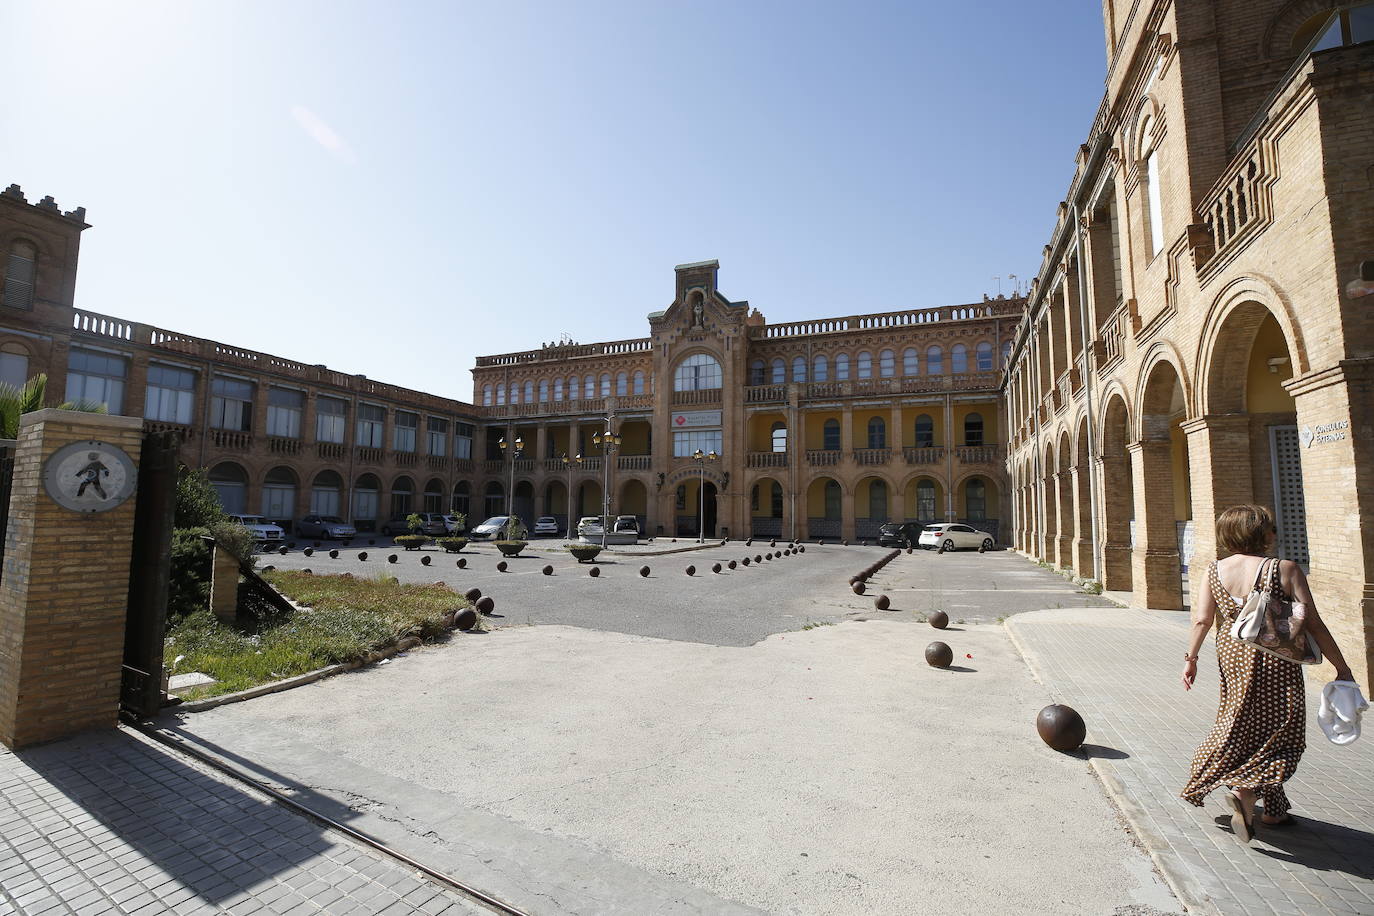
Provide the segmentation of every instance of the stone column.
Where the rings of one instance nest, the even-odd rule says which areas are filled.
[[[1069,472],[1070,484],[1074,509],[1074,535],[1072,543],[1072,554],[1073,566],[1077,574],[1084,578],[1093,578],[1096,574],[1094,570],[1093,550],[1091,526],[1091,507],[1087,492],[1088,484],[1088,469],[1086,463],[1072,466]],[[1080,461],[1086,461],[1086,456],[1082,456]]]
[[[1073,567],[1073,554],[1072,550],[1074,526],[1073,501],[1072,489],[1073,483],[1070,470],[1054,471],[1057,505],[1057,528],[1055,542],[1055,564],[1061,568]],[[1082,570],[1075,569],[1080,576]]]
[[[1099,456],[1101,488],[1103,555],[1102,583],[1105,590],[1118,591],[1130,590],[1132,586],[1132,552],[1130,540],[1130,522],[1134,508],[1131,495],[1129,462],[1125,454]]]
[[[1194,528],[1193,555],[1189,559],[1189,569],[1201,571],[1216,557],[1214,520],[1217,514],[1230,506],[1254,502],[1250,432],[1250,417],[1246,414],[1211,415],[1184,422],[1181,427],[1187,438],[1193,517],[1197,522]],[[1190,575],[1190,588],[1195,600],[1199,587],[1205,587],[1206,576]]]
[[[53,740],[86,728],[115,726],[118,713],[136,494],[109,511],[76,511],[62,507],[49,494],[43,482],[44,463],[65,445],[93,440],[121,448],[137,466],[141,454],[142,419],[46,409],[23,416],[16,452],[3,577],[0,581],[0,739],[11,748]]]
[[[1132,577],[1134,604],[1148,608],[1176,610],[1183,608],[1180,560],[1173,499],[1161,500],[1161,494],[1172,493],[1173,479],[1170,445],[1168,440],[1145,440],[1128,445],[1132,460],[1136,529],[1136,544],[1132,558]]]

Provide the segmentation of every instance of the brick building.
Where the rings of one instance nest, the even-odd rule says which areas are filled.
[[[1003,461],[1004,422],[998,400],[999,366],[1025,303],[1003,298],[965,305],[770,325],[744,302],[731,302],[717,291],[715,261],[680,266],[673,303],[649,317],[650,337],[480,357],[474,370],[477,405],[75,308],[73,296],[84,210],[62,213],[50,199],[31,205],[14,185],[0,194],[0,248],[8,255],[0,314],[0,380],[18,384],[40,371],[49,375],[48,402],[84,398],[182,434],[184,463],[207,468],[226,508],[288,523],[310,513],[341,515],[366,530],[413,511],[461,510],[475,519],[505,513],[510,490],[517,515],[567,517],[571,485],[573,516],[601,514],[605,491],[612,514],[635,514],[649,533],[873,537],[883,520],[967,519],[995,533],[1010,510]],[[617,452],[604,455],[595,434],[608,428],[621,438]],[[501,439],[525,444],[519,457],[499,447]],[[698,448],[715,460],[690,458]]]
[[[1106,0],[1107,92],[1086,139],[1015,339],[1004,391],[1010,419],[1008,465],[1016,510],[1013,543],[1027,553],[1134,595],[1135,603],[1154,608],[1182,608],[1187,571],[1200,571],[1215,557],[1214,517],[1227,506],[1254,500],[1277,510],[1281,554],[1308,563],[1314,593],[1358,676],[1368,685],[1374,652],[1374,436],[1374,281],[1374,222],[1374,6],[1295,0],[1212,0],[1195,3]],[[1196,573],[1187,581],[1194,595],[1203,582]]]

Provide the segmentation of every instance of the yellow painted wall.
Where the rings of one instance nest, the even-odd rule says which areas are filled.
[[[1261,325],[1252,348],[1247,372],[1246,403],[1247,411],[1251,413],[1289,412],[1295,411],[1295,400],[1281,385],[1293,376],[1292,359],[1286,364],[1277,368],[1277,372],[1271,372],[1268,365],[1269,358],[1290,356],[1281,328],[1272,316],[1267,316]]]
[[[885,446],[892,449],[894,441],[891,412],[884,410],[879,411],[867,410],[855,411],[853,416],[854,428],[854,448],[869,448],[869,442],[868,425],[871,418],[878,418],[883,421],[886,431]]]
[[[964,421],[968,414],[975,412],[981,414],[984,426],[984,444],[991,444],[997,442],[997,406],[995,402],[988,402],[984,404],[953,404],[953,412],[954,424],[952,445],[964,445]]]
[[[803,412],[804,423],[805,448],[811,450],[819,450],[824,448],[824,425],[826,420],[833,419],[838,423],[843,423],[840,414],[834,411]]]
[[[944,519],[944,506],[945,496],[939,480],[928,478],[918,478],[911,481],[902,497],[903,519],[918,519],[917,508],[917,485],[921,482],[927,480],[934,484],[935,496],[935,506],[932,518]]]
[[[960,484],[956,497],[955,511],[958,517],[968,518],[967,495],[967,487],[972,480],[979,479],[983,481],[985,488],[985,496],[984,513],[989,518],[997,518],[1000,510],[1000,494],[996,483],[990,478],[983,476],[975,478],[971,477]]]
[[[928,415],[932,419],[934,435],[933,446],[938,447],[945,445],[944,430],[944,411],[942,405],[932,405],[927,407],[913,408],[905,408],[903,412],[903,421],[904,428],[903,442],[914,447],[916,443],[915,432],[916,419],[923,414]]]
[[[781,413],[768,412],[753,415],[749,418],[748,427],[748,451],[763,452],[772,450],[771,434],[773,423],[783,423],[786,427],[786,417]]]
[[[807,516],[811,518],[825,518],[825,487],[827,478],[817,478],[810,486],[807,493]]]
[[[634,421],[622,424],[618,431],[622,438],[620,454],[627,455],[645,455],[650,454],[650,425],[643,421]]]
[[[622,489],[619,504],[612,509],[615,514],[633,514],[640,515],[647,514],[647,490],[640,481],[628,481]]]
[[[871,488],[875,482],[880,482],[878,478],[869,477],[861,480],[856,488],[854,499],[854,514],[856,518],[870,518]],[[887,485],[887,517],[892,518],[896,503],[892,486]]]

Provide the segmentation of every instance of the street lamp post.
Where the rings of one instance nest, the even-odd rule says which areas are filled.
[[[573,466],[581,467],[583,460],[581,453],[571,459],[565,451],[562,457],[562,462],[568,473],[568,511],[565,535],[570,541],[573,536],[574,499],[573,494]]]
[[[504,438],[499,439],[498,444],[502,451],[510,453],[510,465],[507,512],[507,537],[512,536],[514,528],[511,522],[513,515],[513,498],[515,463],[521,455],[523,447],[522,437],[516,436],[512,448],[508,448],[508,444]]]
[[[705,465],[707,461],[714,462],[718,457],[714,451],[705,454],[699,448],[693,453],[692,457],[698,464],[700,474],[699,487],[699,543],[704,543],[704,485],[706,480],[705,473]]]
[[[605,548],[607,539],[607,530],[610,524],[610,465],[622,441],[621,436],[614,433],[611,428],[612,417],[605,417],[606,429],[593,435],[593,444],[599,447],[602,453],[603,473],[602,547]]]

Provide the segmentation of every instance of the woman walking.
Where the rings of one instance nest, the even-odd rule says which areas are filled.
[[[1179,795],[1199,807],[1206,795],[1220,784],[1229,787],[1226,798],[1234,834],[1245,844],[1253,837],[1255,796],[1263,800],[1262,824],[1277,827],[1292,822],[1283,783],[1293,775],[1305,748],[1305,695],[1301,665],[1242,644],[1231,635],[1231,627],[1277,537],[1273,514],[1264,506],[1242,504],[1223,511],[1216,521],[1218,553],[1231,554],[1207,567],[1208,586],[1199,592],[1182,679],[1185,690],[1193,686],[1199,649],[1215,621],[1220,678],[1220,704],[1214,726],[1193,756],[1190,780]],[[1279,561],[1279,577],[1284,594],[1305,605],[1307,627],[1326,658],[1335,666],[1337,679],[1352,680],[1350,669],[1317,611],[1303,571],[1289,559]]]

